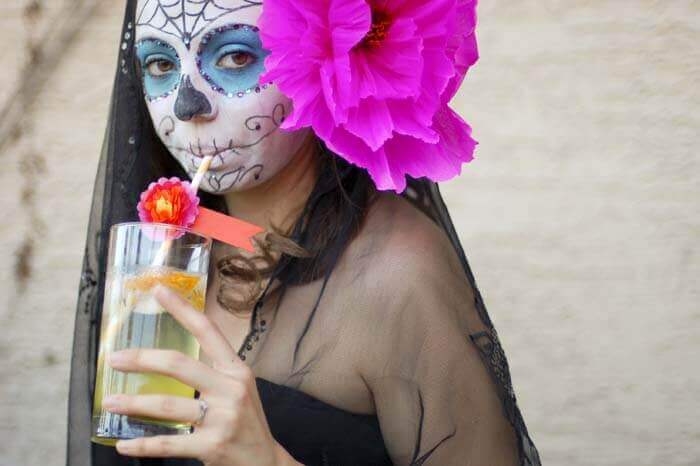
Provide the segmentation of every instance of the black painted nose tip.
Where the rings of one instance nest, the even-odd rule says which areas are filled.
[[[177,118],[183,121],[188,121],[197,116],[206,115],[211,113],[212,109],[211,105],[206,96],[192,85],[190,77],[186,75],[182,79],[179,87],[178,96],[175,103],[174,111]]]

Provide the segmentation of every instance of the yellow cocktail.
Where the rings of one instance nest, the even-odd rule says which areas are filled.
[[[116,272],[108,273],[95,387],[93,413],[93,432],[92,441],[106,445],[114,445],[118,439],[131,438],[154,435],[186,433],[191,430],[188,424],[114,414],[102,409],[102,399],[109,394],[159,394],[189,397],[194,397],[194,389],[172,378],[156,374],[142,373],[126,373],[115,370],[105,363],[105,357],[109,352],[127,348],[149,348],[178,350],[195,359],[199,358],[199,345],[195,338],[158,304],[152,292],[155,285],[162,284],[172,289],[185,299],[197,310],[203,311],[206,291],[206,276],[163,267],[149,269],[138,274],[127,274]]]

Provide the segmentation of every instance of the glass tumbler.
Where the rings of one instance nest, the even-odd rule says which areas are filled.
[[[170,377],[152,373],[125,373],[113,369],[105,362],[109,352],[132,348],[148,348],[177,350],[195,359],[199,358],[199,345],[195,338],[158,304],[153,294],[154,287],[159,284],[169,287],[192,305],[197,311],[204,312],[208,268],[212,241],[187,229],[170,225],[151,223],[122,223],[111,227],[108,260],[94,396],[91,440],[100,444],[114,446],[117,440],[158,435],[188,434],[191,430],[191,424],[110,413],[102,408],[102,399],[111,394],[158,394],[194,398],[194,389]]]

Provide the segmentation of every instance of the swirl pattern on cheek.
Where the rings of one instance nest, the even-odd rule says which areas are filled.
[[[158,125],[157,133],[162,136],[167,138],[171,135],[175,128],[175,122],[172,116],[166,115],[160,121]]]
[[[252,143],[234,146],[230,141],[230,148],[234,153],[239,154],[245,150],[254,148],[271,135],[278,130],[280,125],[284,120],[286,116],[286,111],[283,104],[277,104],[270,115],[255,115],[246,119],[245,126],[250,132],[257,132],[261,131],[263,121],[270,121],[271,127],[261,135]],[[220,175],[214,174],[209,174],[208,179],[209,185],[213,188],[215,192],[223,192],[232,189],[245,180],[249,175],[253,176],[255,180],[259,180],[265,168],[263,164],[257,164],[250,167],[241,166]],[[219,157],[223,156],[219,153]]]
[[[221,175],[209,175],[208,180],[209,184],[215,192],[222,192],[230,190],[248,177],[248,175],[252,175],[255,180],[259,180],[264,170],[264,165],[260,164],[256,164],[251,167],[242,166],[227,172]]]

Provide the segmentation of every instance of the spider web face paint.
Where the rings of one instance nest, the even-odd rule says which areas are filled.
[[[151,27],[164,33],[180,39],[183,43],[189,49],[193,40],[203,33],[209,24],[225,16],[233,14],[247,8],[263,5],[261,1],[247,0],[239,0],[235,2],[229,2],[221,0],[146,0],[140,4],[137,16],[137,26]]]
[[[279,92],[273,83],[259,83],[259,76],[264,70],[264,59],[267,53],[260,44],[257,25],[263,2],[250,0],[140,0],[137,9],[136,42],[139,46],[137,55],[144,79],[144,92],[150,114],[159,136],[171,153],[192,178],[205,155],[215,156],[200,188],[211,193],[223,193],[248,189],[271,178],[286,166],[301,146],[310,130],[288,132],[278,128],[291,111],[291,101]]]

